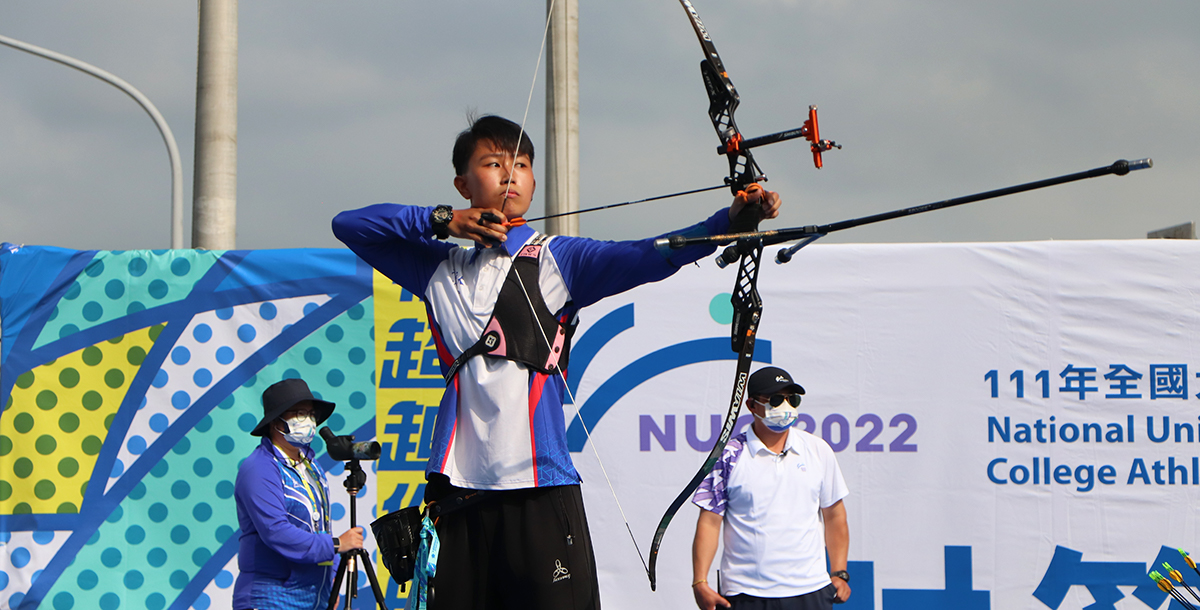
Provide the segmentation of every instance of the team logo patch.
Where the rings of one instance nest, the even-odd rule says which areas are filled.
[[[555,568],[552,575],[552,582],[558,582],[562,580],[569,580],[571,576],[568,569],[562,565],[560,560],[556,559],[555,562]]]

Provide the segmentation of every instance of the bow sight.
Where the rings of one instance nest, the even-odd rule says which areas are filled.
[[[816,105],[809,105],[809,118],[803,124],[801,128],[783,131],[744,140],[740,135],[732,137],[729,145],[723,144],[717,148],[717,152],[722,155],[744,149],[748,149],[802,137],[809,141],[815,167],[819,169],[823,167],[822,153],[835,148],[841,150],[842,146],[831,140],[820,138]]]
[[[725,182],[735,195],[744,190],[751,184],[767,180],[755,162],[749,149],[773,143],[802,137],[809,140],[815,166],[819,169],[823,166],[821,153],[841,146],[830,140],[820,139],[816,105],[809,106],[809,117],[802,127],[749,139],[744,138],[734,121],[734,114],[740,102],[740,98],[724,66],[708,32],[694,7],[689,0],[680,0],[694,28],[705,55],[700,65],[701,73],[710,103],[708,113],[721,142],[717,152],[728,157],[730,173]]]

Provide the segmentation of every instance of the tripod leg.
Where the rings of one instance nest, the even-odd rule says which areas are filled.
[[[346,556],[342,555],[339,563],[339,567],[337,571],[329,602],[327,606],[328,610],[336,610],[337,603],[339,598],[339,589],[347,570]]]
[[[358,550],[364,557],[362,563],[373,591],[378,607],[382,610],[388,610],[382,590],[378,581],[368,554],[365,550]]]
[[[352,606],[353,600],[357,597],[358,585],[358,562],[359,554],[363,552],[360,548],[347,555],[350,565],[348,569],[348,575],[346,589],[346,600],[344,606],[345,610],[349,610]]]

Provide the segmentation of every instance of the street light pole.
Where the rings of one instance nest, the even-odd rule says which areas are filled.
[[[138,90],[122,79],[92,65],[62,54],[0,35],[0,43],[25,52],[57,62],[98,78],[116,87],[131,97],[149,114],[159,131],[167,147],[171,170],[172,195],[171,216],[171,248],[177,249],[183,248],[183,233],[182,172],[180,159],[175,139],[165,120],[154,105]]]
[[[546,138],[545,187],[544,194],[546,216],[557,216],[546,220],[546,234],[579,236],[579,220],[577,215],[566,215],[579,209],[579,107],[578,84],[578,0],[546,0],[550,21],[547,54],[546,105]]]
[[[215,250],[234,249],[236,240],[238,26],[238,0],[199,0],[199,29],[192,240],[193,248]]]

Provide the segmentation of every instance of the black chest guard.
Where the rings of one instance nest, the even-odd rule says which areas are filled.
[[[539,255],[548,240],[548,236],[538,235],[519,250],[501,288],[490,319],[480,339],[456,358],[445,374],[446,383],[451,382],[463,364],[471,358],[480,355],[520,362],[541,373],[556,374],[567,366],[571,339],[576,327],[575,321],[563,324],[548,310],[541,293],[539,281]]]

